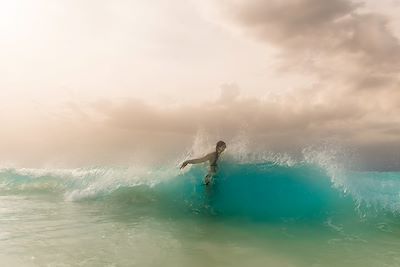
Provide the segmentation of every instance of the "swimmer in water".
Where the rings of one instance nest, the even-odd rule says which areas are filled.
[[[187,164],[196,164],[204,162],[209,161],[210,164],[208,173],[205,177],[205,185],[209,185],[213,176],[215,175],[218,169],[217,162],[219,158],[219,156],[223,153],[226,148],[226,145],[224,141],[218,141],[216,145],[216,151],[208,154],[203,157],[184,161],[179,169],[183,169]]]

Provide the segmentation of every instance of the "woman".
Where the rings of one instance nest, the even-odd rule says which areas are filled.
[[[216,151],[212,152],[201,158],[193,159],[184,161],[179,169],[183,169],[187,164],[196,164],[204,162],[209,161],[210,165],[209,171],[205,178],[205,185],[207,185],[211,182],[211,178],[216,174],[217,170],[217,162],[221,153],[223,153],[226,148],[226,145],[224,141],[218,141],[216,145]]]

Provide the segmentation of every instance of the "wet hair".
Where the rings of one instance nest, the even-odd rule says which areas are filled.
[[[216,145],[216,152],[218,148],[222,146],[225,146],[226,148],[226,143],[223,141],[218,141]],[[211,166],[215,166],[216,168],[217,164],[217,161],[219,157],[219,153],[217,151],[216,156],[213,163],[212,162]]]
[[[222,146],[225,146],[226,148],[226,143],[223,141],[218,141],[216,145],[216,149]]]

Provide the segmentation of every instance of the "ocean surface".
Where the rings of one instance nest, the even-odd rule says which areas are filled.
[[[0,168],[0,263],[4,266],[219,266],[400,266],[400,172],[361,172],[349,171],[311,161],[292,163],[265,161],[246,161],[222,160],[220,170],[211,187],[204,186],[202,182],[207,170],[205,166],[193,166],[181,172],[176,166],[147,169],[132,167],[96,167],[76,169],[28,169]]]

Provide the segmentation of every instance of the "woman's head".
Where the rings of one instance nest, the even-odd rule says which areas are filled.
[[[216,145],[216,150],[218,153],[222,153],[226,148],[226,143],[223,141],[218,141]]]

